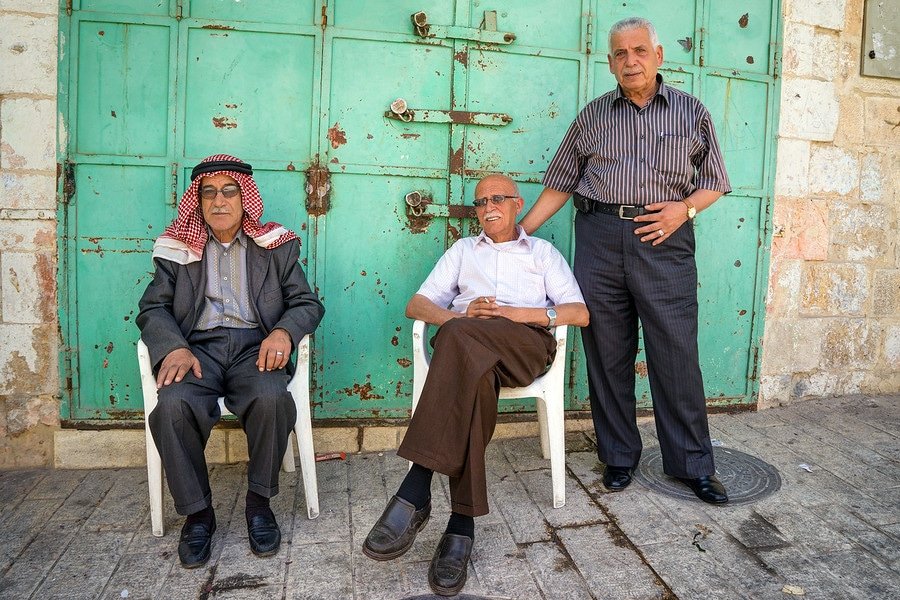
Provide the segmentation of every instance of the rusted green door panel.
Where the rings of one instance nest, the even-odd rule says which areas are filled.
[[[185,2],[186,8],[183,16],[214,21],[218,24],[223,21],[238,21],[254,23],[277,24],[314,25],[317,8],[316,3],[308,1],[299,1],[287,2],[283,0],[190,0]]]
[[[445,204],[446,180],[358,173],[333,175],[334,193],[331,210],[318,220],[318,283],[327,309],[325,317],[316,334],[322,357],[316,372],[316,383],[322,397],[315,409],[316,417],[401,417],[407,415],[411,404],[411,322],[404,315],[405,305],[443,252],[446,233],[445,219],[436,219],[412,230],[401,207],[404,195],[413,188],[432,193],[437,203]]]
[[[730,70],[763,74],[771,73],[770,55],[773,24],[772,20],[773,2],[769,0],[749,0],[738,2],[708,2],[709,22],[716,25],[710,27],[707,33],[706,48],[706,65],[723,67]]]
[[[327,101],[326,139],[321,151],[333,169],[343,172],[396,172],[407,170],[412,174],[420,174],[423,170],[446,175],[448,167],[449,129],[447,125],[413,121],[409,122],[385,118],[384,114],[396,98],[404,98],[411,109],[420,112],[425,109],[445,110],[450,108],[450,87],[453,52],[451,47],[402,41],[383,41],[342,37],[339,29],[329,40],[324,84]]]
[[[768,120],[770,84],[763,80],[743,79],[714,70],[708,73],[703,83],[704,100],[711,113],[725,158],[727,168],[732,186],[736,190],[749,190],[760,194],[769,178],[767,166],[767,137],[770,118]]]
[[[100,20],[79,22],[76,75],[79,94],[76,119],[77,137],[77,151],[82,154],[166,156],[168,139],[166,125],[172,91],[169,85],[170,61],[170,28],[164,25],[121,23]]]
[[[368,32],[384,32],[402,34],[404,39],[408,39],[412,32],[410,15],[422,11],[426,12],[429,22],[438,25],[453,24],[457,1],[453,0],[366,0],[362,2],[358,0],[333,0],[329,3],[334,16],[331,22],[335,28],[342,30],[356,30],[361,33]],[[375,36],[385,40],[388,36]]]
[[[73,0],[73,8],[81,11],[106,12],[121,14],[132,14],[165,16],[173,14],[174,0]]]
[[[153,237],[161,232],[161,223],[168,221],[170,210],[166,203],[147,201],[166,197],[172,175],[166,167],[82,164],[77,167],[75,184],[78,192],[72,205],[77,232],[67,262],[71,265],[69,285],[76,309],[72,315],[77,325],[77,369],[73,369],[73,393],[81,400],[67,417],[82,419],[118,418],[141,406],[139,380],[134,355],[136,303],[150,279],[149,253]]]
[[[633,16],[645,17],[653,22],[664,50],[664,61],[688,65],[696,64],[698,54],[700,22],[697,17],[702,15],[702,0],[695,2],[691,0],[631,0],[626,2],[615,0],[598,0],[595,14],[594,37],[594,53],[600,57],[605,57],[608,53],[608,33],[611,26],[619,20]],[[720,0],[708,0],[714,2]]]
[[[761,232],[761,199],[733,193],[720,200],[704,213],[696,225],[699,311],[699,346],[707,398],[714,404],[734,403],[745,397],[748,383],[747,367],[754,363],[753,324],[756,308],[753,297],[763,290],[757,289],[758,274],[757,265]]]
[[[568,50],[581,53],[584,28],[582,21],[583,9],[582,2],[577,1],[555,2],[551,5],[543,2],[512,0],[473,0],[468,25],[474,28],[481,27],[485,19],[485,11],[496,12],[498,31],[513,33],[516,37],[515,42],[503,48],[527,48],[531,51],[542,49]]]
[[[560,141],[580,108],[580,86],[581,65],[577,53],[572,57],[535,56],[515,53],[513,48],[505,48],[492,51],[474,50],[468,54],[468,97],[467,110],[508,113],[514,121],[503,127],[470,127],[467,133],[465,160],[466,170],[474,175],[498,171],[514,174],[514,178],[540,182],[543,171],[555,152]]]
[[[185,21],[182,34],[187,38],[181,45],[186,51],[186,78],[184,144],[186,156],[200,158],[223,149],[251,163],[256,159],[307,161],[311,153],[310,138],[314,117],[312,113],[316,56],[314,36],[293,34],[283,31],[249,31],[242,29],[249,26],[230,22],[228,30],[204,28],[205,21]]]

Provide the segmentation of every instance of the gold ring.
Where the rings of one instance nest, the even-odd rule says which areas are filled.
[[[482,298],[482,299],[484,303],[489,303],[488,299],[485,297]]]

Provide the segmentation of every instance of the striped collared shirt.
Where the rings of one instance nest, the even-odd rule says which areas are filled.
[[[527,235],[521,227],[517,227],[518,239],[509,242],[495,243],[483,231],[479,236],[461,238],[443,255],[417,293],[424,296],[442,308],[447,307],[456,312],[464,313],[469,303],[482,296],[493,296],[500,306],[529,307],[545,307],[574,302],[584,303],[580,289],[565,258],[547,241]]]
[[[566,193],[576,193],[598,201],[615,204],[638,205],[684,199],[698,188],[728,193],[731,189],[723,160],[709,112],[697,98],[666,85],[657,74],[658,91],[645,107],[640,108],[623,95],[619,86],[589,103],[578,115],[566,134],[543,179],[544,186]]]
[[[254,328],[258,326],[250,303],[249,286],[246,264],[246,252],[247,236],[239,229],[235,239],[227,245],[220,243],[210,231],[205,249],[206,287],[204,304],[195,329],[206,330],[217,327],[240,328]]]

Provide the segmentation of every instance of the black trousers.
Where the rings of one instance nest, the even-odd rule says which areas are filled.
[[[637,466],[643,447],[636,423],[635,364],[638,347],[638,319],[642,326],[655,419],[665,473],[677,477],[696,477],[715,474],[697,342],[698,322],[697,282],[693,225],[686,222],[662,244],[642,243],[634,231],[642,224],[605,214],[578,212],[576,219],[576,251],[574,270],[590,313],[590,325],[582,330],[586,359],[592,415],[597,438],[599,459],[607,465],[627,467]]]
[[[150,428],[161,457],[169,488],[178,514],[187,515],[211,505],[211,493],[204,450],[212,429],[221,416],[217,401],[220,396],[225,396],[225,405],[238,419],[247,436],[249,459],[247,488],[267,498],[278,494],[279,470],[296,417],[296,407],[287,387],[289,376],[285,369],[260,372],[255,364],[264,334],[258,329],[217,328],[209,331],[194,331],[188,339],[192,351],[201,364],[202,378],[198,379],[190,372],[179,382],[159,389],[157,406],[149,417]]]
[[[475,517],[489,514],[485,465],[485,450],[494,432],[500,387],[522,387],[530,384],[546,370],[556,353],[556,340],[546,329],[513,322],[505,318],[455,318],[441,326],[432,342],[434,348],[433,357],[418,405],[397,454],[417,464],[449,476],[452,511]]]

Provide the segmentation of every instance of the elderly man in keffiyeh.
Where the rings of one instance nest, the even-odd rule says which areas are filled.
[[[325,309],[309,285],[299,262],[299,243],[295,234],[278,223],[261,224],[263,205],[250,165],[228,154],[207,157],[192,170],[191,183],[181,199],[177,217],[153,245],[154,277],[140,300],[137,321],[156,373],[160,404],[148,417],[178,514],[187,515],[178,547],[180,561],[185,568],[199,567],[209,559],[212,535],[216,527],[204,450],[212,428],[220,416],[217,398],[224,395],[227,408],[236,415],[247,436],[249,456],[246,514],[251,551],[263,557],[277,553],[281,534],[268,500],[278,493],[279,469],[296,416],[294,402],[285,388],[294,369],[289,357],[298,342],[318,326]]]

